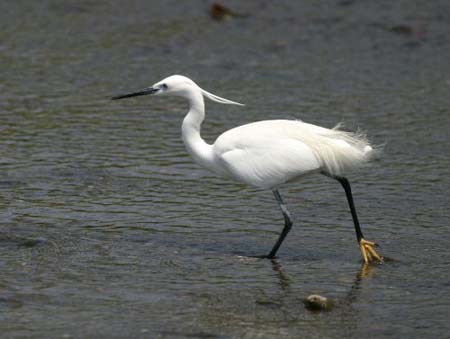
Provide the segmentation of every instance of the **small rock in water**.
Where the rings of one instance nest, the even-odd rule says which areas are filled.
[[[319,295],[313,294],[304,299],[303,301],[306,308],[312,311],[329,311],[333,308],[334,304],[334,301],[323,296]]]

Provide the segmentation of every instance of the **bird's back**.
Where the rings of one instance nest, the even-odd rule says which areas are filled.
[[[329,129],[295,120],[268,120],[248,124],[231,129],[219,136],[213,146],[213,150],[217,161],[222,163],[230,176],[253,186],[264,188],[271,188],[299,176],[315,171],[324,171],[332,175],[341,175],[346,171],[362,165],[367,161],[368,155],[372,149],[363,135],[342,131],[337,128]]]

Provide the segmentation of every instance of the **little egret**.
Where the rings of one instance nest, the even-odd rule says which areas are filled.
[[[320,173],[335,179],[340,182],[345,191],[353,220],[357,239],[364,262],[382,261],[382,257],[377,254],[374,248],[377,244],[364,239],[354,205],[349,181],[344,177],[345,173],[366,163],[373,150],[366,138],[360,134],[343,131],[338,128],[328,129],[296,120],[271,120],[255,122],[234,128],[221,134],[212,146],[205,142],[200,135],[201,125],[205,117],[204,97],[219,103],[226,104],[243,105],[239,103],[217,96],[202,89],[189,78],[179,75],[173,75],[142,90],[112,97],[113,100],[145,95],[172,95],[186,98],[189,102],[190,108],[182,124],[182,138],[188,152],[198,164],[219,175],[233,179],[261,189],[271,189],[283,215],[285,224],[279,237],[269,254],[263,257],[274,258],[278,250],[293,224],[291,216],[283,201],[278,189],[280,185],[311,173]]]

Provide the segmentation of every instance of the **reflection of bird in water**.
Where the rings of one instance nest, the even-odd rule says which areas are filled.
[[[374,266],[367,263],[363,263],[357,272],[355,278],[348,291],[343,298],[335,299],[326,297],[316,294],[309,295],[302,300],[306,308],[312,311],[329,311],[335,308],[339,309],[342,311],[347,312],[352,303],[356,302],[361,290],[361,285],[364,279],[369,279]],[[284,293],[288,293],[286,300],[291,300],[291,293],[294,292],[290,290],[291,280],[281,264],[275,259],[271,260],[273,270],[278,274],[279,284]],[[282,295],[281,300],[285,299]]]
[[[363,280],[364,279],[369,278],[372,272],[373,266],[372,266],[367,263],[362,263],[361,267],[357,273],[352,285],[351,286],[349,291],[346,295],[344,299],[344,304],[349,305],[356,301],[356,300],[361,289],[361,284]]]
[[[272,266],[274,271],[278,273],[279,281],[280,281],[280,285],[283,290],[289,287],[290,281],[287,275],[285,274],[281,264],[275,259],[271,259]]]
[[[348,171],[366,163],[373,152],[372,148],[363,135],[342,131],[337,128],[329,129],[299,121],[287,120],[266,120],[240,126],[227,131],[218,137],[214,144],[208,144],[201,138],[200,131],[205,115],[204,97],[223,104],[241,104],[219,97],[200,88],[190,79],[183,76],[174,75],[140,91],[116,96],[111,99],[119,99],[151,94],[156,95],[175,95],[188,99],[191,108],[182,123],[182,137],[188,151],[197,163],[217,174],[263,189],[271,189],[284,217],[285,225],[278,239],[269,254],[263,257],[273,259],[286,236],[292,227],[293,221],[278,189],[280,185],[311,173],[321,173],[338,181],[344,188],[353,220],[357,239],[365,262],[383,261],[374,249],[375,243],[364,239],[357,217],[349,181],[343,175]]]

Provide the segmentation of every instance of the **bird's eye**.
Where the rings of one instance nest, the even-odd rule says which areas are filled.
[[[169,89],[168,88],[167,84],[163,83],[161,86],[161,89],[165,90]]]

